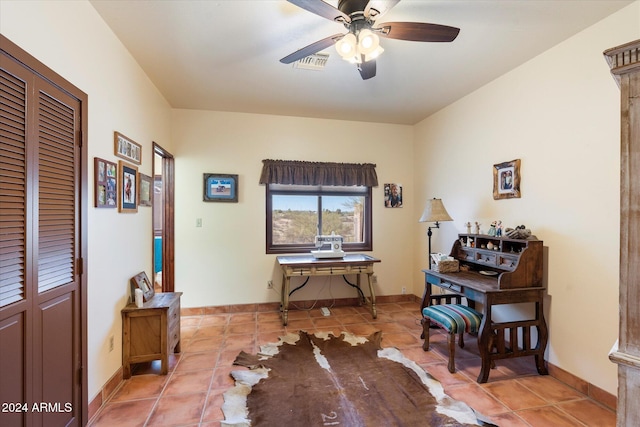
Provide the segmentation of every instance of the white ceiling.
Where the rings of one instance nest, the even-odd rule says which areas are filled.
[[[347,32],[342,25],[320,17],[282,0],[176,0],[150,1],[128,0],[89,0],[174,108],[257,113],[404,124],[414,124],[442,108],[625,6],[633,0],[444,0],[403,0],[376,21],[412,21],[442,24],[461,28],[460,35],[451,43],[424,43],[381,38],[384,52],[377,61],[377,76],[364,82],[355,66],[342,60],[333,48],[326,50],[331,55],[323,71],[303,70],[279,63],[279,59],[307,45],[334,34]],[[327,2],[337,7],[336,0]]]

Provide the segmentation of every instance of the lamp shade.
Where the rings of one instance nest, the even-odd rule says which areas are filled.
[[[419,222],[432,222],[449,221],[453,221],[444,206],[441,199],[434,198],[427,200],[425,208]]]
[[[358,38],[358,49],[361,55],[365,55],[369,54],[375,51],[379,46],[379,37],[369,29],[364,29],[359,32]]]
[[[337,51],[343,58],[348,60],[353,57],[357,54],[357,40],[355,34],[349,33],[337,42],[335,46]]]

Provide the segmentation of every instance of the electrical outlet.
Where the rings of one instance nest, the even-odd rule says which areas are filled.
[[[111,335],[109,338],[109,352],[112,352],[114,349],[114,335]]]
[[[270,279],[267,283],[267,289],[273,289],[273,281],[271,280]]]
[[[371,280],[372,278],[372,282],[373,284],[377,284],[378,283],[377,276],[378,275],[372,275]]]
[[[202,218],[196,218],[196,227],[200,228],[201,226],[202,228]]]
[[[405,295],[406,293],[406,287],[402,287],[401,291],[402,295]]]

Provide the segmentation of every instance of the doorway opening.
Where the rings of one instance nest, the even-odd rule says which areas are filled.
[[[156,292],[174,292],[174,244],[175,240],[174,231],[174,157],[154,141],[153,146],[153,179],[154,183],[153,206],[153,263],[154,285]]]

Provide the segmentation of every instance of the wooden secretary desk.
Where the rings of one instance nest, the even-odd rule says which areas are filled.
[[[545,376],[548,372],[543,360],[548,338],[548,331],[543,311],[544,286],[543,281],[543,242],[539,240],[524,240],[473,234],[460,234],[454,243],[450,255],[459,261],[462,271],[451,273],[442,273],[432,270],[422,270],[425,274],[425,286],[422,308],[428,305],[452,301],[454,296],[465,296],[472,307],[477,303],[482,304],[483,317],[478,336],[478,344],[482,362],[482,366],[477,381],[482,384],[488,380],[491,365],[494,360],[528,356],[534,356],[538,373]],[[499,304],[535,303],[534,319],[508,322],[495,322],[492,315],[493,307]],[[444,289],[449,292],[441,295],[432,295],[431,285]],[[537,333],[537,342],[531,346],[531,333],[534,328]]]

